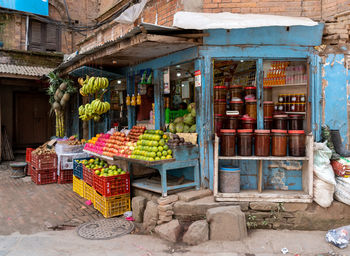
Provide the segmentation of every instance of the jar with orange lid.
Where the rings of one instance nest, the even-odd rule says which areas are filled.
[[[253,130],[251,129],[241,129],[237,130],[238,139],[237,143],[238,155],[243,156],[251,156],[252,154],[252,150],[253,134]]]
[[[277,129],[275,130],[271,130],[272,136],[272,156],[286,156],[287,154],[287,130],[281,130]]]
[[[257,101],[253,99],[248,99],[250,100],[246,100],[246,114],[250,117],[256,119],[257,117]]]

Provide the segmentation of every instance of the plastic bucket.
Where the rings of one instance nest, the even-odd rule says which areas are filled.
[[[222,193],[239,193],[240,191],[240,169],[238,168],[227,166],[222,166],[219,170],[219,191]]]

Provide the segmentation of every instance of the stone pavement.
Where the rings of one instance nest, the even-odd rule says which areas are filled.
[[[85,200],[72,191],[72,184],[57,184],[37,185],[31,181],[29,175],[25,178],[17,179],[10,178],[9,162],[5,162],[0,165],[0,235],[7,235],[17,231],[23,234],[29,234],[52,229],[62,225],[75,226],[88,221],[103,218],[101,214],[91,206],[85,205]]]
[[[230,241],[208,241],[196,246],[189,246],[179,243],[176,244],[170,243],[153,236],[139,235],[127,235],[109,240],[86,240],[77,236],[75,230],[66,230],[64,231],[55,231],[45,232],[28,235],[13,234],[9,236],[0,236],[0,256],[60,256],[64,255],[85,256],[94,256],[98,255],[105,256],[163,256],[167,255],[178,256],[182,255],[187,256],[199,256],[203,255],[218,256],[266,256],[283,255],[280,250],[285,247],[290,251],[287,255],[292,256],[296,255],[305,256],[331,256],[350,255],[350,247],[342,250],[327,243],[324,237],[325,231],[300,231],[254,230],[242,241],[228,242]]]

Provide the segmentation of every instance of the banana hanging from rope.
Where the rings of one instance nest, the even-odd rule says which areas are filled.
[[[92,77],[86,76],[85,80],[82,79],[84,78],[78,78],[78,83],[83,87],[80,89],[80,93],[82,96],[86,96],[89,94],[93,94],[99,91],[100,90],[108,88],[109,84],[109,80],[105,77]]]

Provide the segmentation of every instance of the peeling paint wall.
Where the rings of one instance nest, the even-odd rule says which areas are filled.
[[[347,147],[349,146],[349,135],[348,126],[349,122],[347,106],[348,102],[348,95],[347,84],[349,84],[349,75],[346,67],[345,58],[344,54],[329,54],[324,60],[323,68],[322,73],[322,91],[321,93],[323,97],[322,122],[327,125],[332,129],[339,129],[344,143],[346,143]]]

